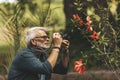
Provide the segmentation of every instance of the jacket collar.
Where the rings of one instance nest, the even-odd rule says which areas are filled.
[[[45,49],[40,50],[32,47],[30,46],[26,47],[36,56],[38,57],[39,56],[43,56],[47,54],[47,51],[43,50]]]

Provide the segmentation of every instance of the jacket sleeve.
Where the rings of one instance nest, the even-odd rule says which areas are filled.
[[[61,60],[59,63],[57,63],[53,69],[53,73],[62,74],[67,74],[68,68],[69,67],[65,68],[63,65]]]
[[[44,62],[39,61],[39,59],[34,56],[36,55],[33,55],[33,54],[29,52],[30,53],[26,52],[28,53],[24,53],[20,55],[17,57],[16,58],[15,62],[14,60],[14,65],[15,65],[17,69],[29,72],[34,72],[32,73],[36,72],[34,73],[38,72],[36,73],[47,74],[51,74],[52,73],[52,69],[51,65],[47,60]]]

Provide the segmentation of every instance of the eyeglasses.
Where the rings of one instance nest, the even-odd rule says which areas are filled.
[[[37,38],[44,38],[45,39],[50,37],[48,36],[40,36],[38,37],[34,37]]]

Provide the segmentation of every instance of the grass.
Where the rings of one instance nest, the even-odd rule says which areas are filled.
[[[9,44],[5,41],[0,41],[0,54],[6,54],[10,52],[10,48]]]
[[[51,13],[52,15],[50,16],[54,19],[53,20],[57,21],[54,26],[55,31],[58,31],[66,29],[65,28],[65,20],[66,22],[65,18],[64,9],[64,5],[62,3],[62,2],[58,4],[54,3],[51,4],[50,8],[52,12]],[[52,27],[53,29],[53,26]]]

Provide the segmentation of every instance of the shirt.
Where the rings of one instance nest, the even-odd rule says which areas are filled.
[[[27,48],[18,53],[12,63],[10,68],[8,76],[8,80],[50,80],[51,76],[51,73],[64,74],[68,73],[67,72],[67,68],[64,68],[61,61],[57,62],[57,63],[53,69],[52,69],[51,65],[47,60],[48,54],[44,53],[40,55],[39,56],[39,51],[38,51],[31,47],[30,47],[28,48]]]

